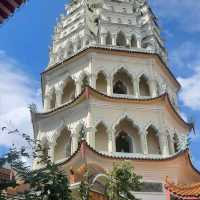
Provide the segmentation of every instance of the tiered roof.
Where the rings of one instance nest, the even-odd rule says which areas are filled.
[[[190,199],[194,200],[198,199],[199,200],[200,198],[200,183],[193,184],[189,185],[176,185],[174,182],[170,181],[167,177],[166,181],[166,185],[165,186],[168,191],[173,195],[171,196],[177,197],[179,199],[189,200]]]
[[[15,12],[16,9],[20,7],[23,3],[25,3],[26,0],[0,0],[0,24],[4,22],[5,18],[6,19]]]

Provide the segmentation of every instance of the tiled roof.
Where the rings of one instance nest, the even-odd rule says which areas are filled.
[[[154,102],[158,100],[167,102],[172,111],[178,119],[179,120],[187,127],[191,130],[193,128],[193,124],[187,123],[180,115],[175,109],[171,102],[168,94],[166,93],[154,98],[149,97],[151,98],[142,99],[126,97],[116,97],[108,96],[88,86],[87,86],[78,97],[77,97],[72,101],[50,111],[41,113],[36,113],[32,112],[32,114],[36,116],[40,116],[45,117],[67,108],[69,108],[77,104],[82,101],[86,98],[87,100],[91,96],[104,99],[105,100],[120,102],[121,101],[131,103],[147,103]]]
[[[15,10],[21,6],[25,1],[26,0],[0,0],[0,24],[4,22],[5,18],[6,19],[15,12]]]
[[[70,157],[55,164],[62,165],[63,165],[67,163],[73,159],[77,155],[81,153],[82,149],[85,149],[84,152],[87,148],[90,152],[91,151],[97,155],[105,158],[117,160],[125,160],[123,159],[129,160],[133,160],[150,161],[164,161],[173,160],[179,157],[179,156],[186,155],[191,166],[196,173],[200,175],[200,172],[194,167],[190,158],[189,150],[187,149],[181,151],[175,154],[168,157],[159,157],[148,155],[150,156],[137,156],[139,155],[133,156],[129,156],[123,157],[125,156],[107,154],[99,152],[93,148],[84,140],[82,140],[79,144],[78,148],[74,154]]]
[[[168,179],[167,177],[165,186],[168,191],[170,191],[171,194],[177,197],[185,199],[200,199],[200,183],[198,183],[190,185],[177,185],[173,182],[169,180],[169,177]]]

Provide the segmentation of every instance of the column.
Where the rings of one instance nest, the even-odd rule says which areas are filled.
[[[112,96],[113,94],[113,81],[112,76],[108,76],[107,83],[107,94],[108,96]]]
[[[64,87],[64,82],[62,81],[58,83],[55,85],[56,100],[56,107],[59,107],[62,103],[62,99]]]
[[[80,95],[81,91],[81,81],[79,80],[77,81],[76,82],[76,96]]]
[[[44,100],[44,111],[48,111],[51,107],[51,101],[49,93],[48,95],[45,95]]]
[[[126,46],[131,47],[131,38],[127,37],[126,40]]]
[[[139,89],[139,82],[138,78],[134,78],[133,81],[134,95],[136,98],[139,98],[140,94]]]
[[[116,34],[113,34],[112,37],[112,45],[115,46],[116,46]]]
[[[166,136],[164,135],[159,135],[159,139],[161,152],[163,156],[165,156],[169,155],[167,144]]]
[[[140,133],[141,143],[142,150],[143,154],[147,155],[148,154],[148,150],[147,137],[146,138],[147,134],[146,132],[144,133]]]
[[[51,161],[54,162],[54,152],[56,144],[56,142],[52,142],[50,143],[49,144],[49,152],[48,153]]]
[[[142,46],[141,38],[138,38],[137,41],[137,48],[141,48]]]
[[[150,80],[148,81],[149,83],[150,89],[151,97],[154,97],[152,98],[157,97],[157,92],[156,81],[154,80]]]
[[[95,89],[96,89],[96,81],[97,75],[95,74],[91,74],[90,81],[90,86]]]
[[[86,140],[91,147],[95,148],[95,135],[96,129],[97,128],[93,127],[92,118],[91,111],[88,112],[87,120],[86,135]]]
[[[101,44],[104,45],[106,44],[106,34],[102,34],[101,37]]]
[[[115,152],[116,151],[115,147],[115,143],[114,139],[115,141],[114,132],[112,129],[108,131],[108,135],[109,133],[108,138],[108,152],[111,153]]]
[[[77,150],[78,146],[78,134],[74,131],[72,131],[71,140],[71,154],[72,154]]]

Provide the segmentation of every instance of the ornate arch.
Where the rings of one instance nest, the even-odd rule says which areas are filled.
[[[131,119],[131,116],[130,118],[128,113],[124,113],[119,117],[118,118],[112,125],[111,129],[114,131],[115,131],[115,128],[119,123],[125,119],[127,119],[127,120],[132,122],[133,124],[138,130],[140,133],[140,126],[138,125],[139,123],[138,122]]]

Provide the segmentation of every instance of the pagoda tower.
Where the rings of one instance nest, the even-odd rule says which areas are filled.
[[[176,184],[191,184],[200,181],[200,174],[192,165],[187,147],[187,137],[193,126],[182,119],[177,102],[177,95],[181,87],[168,66],[167,53],[161,36],[157,18],[152,11],[148,3],[144,0],[74,0],[65,7],[65,14],[62,14],[54,30],[52,46],[50,50],[49,63],[42,75],[42,95],[44,108],[43,112],[37,112],[35,108],[31,110],[35,139],[41,140],[42,144],[49,147],[49,155],[52,161],[63,167],[68,175],[73,170],[72,186],[79,182],[85,162],[94,174],[95,180],[103,181],[102,174],[112,169],[113,163],[119,162],[123,160],[129,160],[133,165],[137,174],[142,176],[146,186],[142,192],[135,192],[140,199],[165,199],[165,190],[164,186],[166,177],[170,177]],[[84,130],[85,140],[79,141],[80,134]],[[40,167],[36,163],[32,166],[36,169]]]

